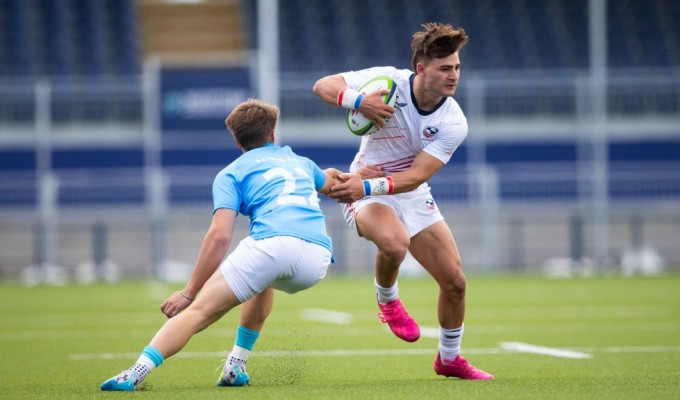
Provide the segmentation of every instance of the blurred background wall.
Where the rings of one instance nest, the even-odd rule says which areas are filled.
[[[508,3],[502,0],[189,0],[0,0],[0,279],[23,279],[29,283],[144,277],[179,280],[191,269],[212,213],[211,184],[215,174],[239,154],[222,122],[234,105],[253,95],[277,103],[282,110],[279,139],[324,167],[347,168],[360,142],[344,127],[343,110],[321,103],[310,90],[315,81],[326,74],[378,65],[410,68],[410,38],[423,22],[440,21],[465,28],[471,39],[461,52],[463,71],[456,98],[468,117],[469,136],[448,165],[432,179],[433,192],[456,236],[466,270],[492,272],[543,271],[562,275],[600,273],[655,273],[680,266],[680,28],[680,2],[669,0],[519,0]],[[347,228],[334,201],[322,200],[336,248],[337,273],[369,273],[375,249]],[[410,258],[403,266],[404,273],[420,273]],[[238,226],[240,237],[247,235],[247,220],[241,216]]]

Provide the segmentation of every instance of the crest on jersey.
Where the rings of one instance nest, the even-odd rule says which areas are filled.
[[[428,139],[431,139],[435,137],[439,130],[438,128],[430,126],[426,126],[422,132],[423,136]]]

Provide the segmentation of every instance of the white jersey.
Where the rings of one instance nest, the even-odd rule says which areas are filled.
[[[418,108],[412,90],[414,74],[411,70],[389,67],[375,67],[363,70],[347,72],[342,74],[348,88],[357,89],[370,79],[380,76],[390,76],[397,86],[398,99],[395,105],[395,113],[384,127],[370,135],[363,136],[360,148],[350,168],[351,172],[365,165],[374,164],[382,167],[387,175],[408,169],[417,155],[423,151],[447,164],[453,153],[464,140],[468,130],[467,121],[458,103],[451,97],[445,97],[432,111],[424,111]]]

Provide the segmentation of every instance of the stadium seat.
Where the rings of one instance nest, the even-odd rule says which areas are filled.
[[[459,0],[333,0],[321,1],[287,0],[280,5],[280,66],[283,73],[320,73],[362,68],[378,64],[410,68],[410,34],[426,21],[443,21],[464,27],[471,39],[461,54],[466,69],[477,71],[540,69],[582,70],[589,67],[588,0],[516,0],[510,8],[506,0],[481,0],[470,2]],[[44,77],[66,82],[84,77],[107,80],[112,77],[135,76],[141,71],[143,21],[140,3],[130,0],[67,0],[0,0],[0,79],[11,80],[21,76],[29,81]],[[672,0],[645,1],[621,0],[607,3],[608,63],[610,67],[671,67],[680,65],[680,31],[676,28],[680,15],[680,2]],[[57,121],[79,118],[95,120],[111,118],[139,118],[139,111],[133,113],[131,107],[104,107],[101,102],[111,100],[92,92],[84,101],[55,100],[52,111]],[[242,24],[248,47],[255,48],[257,41],[256,2],[243,0],[240,5],[246,20]],[[32,109],[2,112],[1,118],[31,118]],[[239,20],[233,7],[224,14]]]

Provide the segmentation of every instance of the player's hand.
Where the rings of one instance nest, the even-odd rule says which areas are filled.
[[[168,318],[172,318],[178,314],[192,303],[192,301],[186,298],[182,293],[182,291],[176,291],[167,299],[161,304],[161,310]]]
[[[382,128],[385,124],[387,119],[391,118],[395,111],[394,108],[384,103],[382,97],[389,94],[391,90],[382,89],[365,94],[358,109],[364,117],[368,119],[378,128]]]
[[[362,179],[359,173],[353,172],[355,173],[342,173],[338,175],[336,179],[337,183],[332,186],[328,195],[330,197],[335,199],[340,203],[350,203],[359,200],[365,196],[364,188]]]
[[[385,173],[382,168],[376,165],[371,164],[369,165],[364,165],[355,171],[359,174],[362,179],[369,179],[373,178],[384,177]]]

